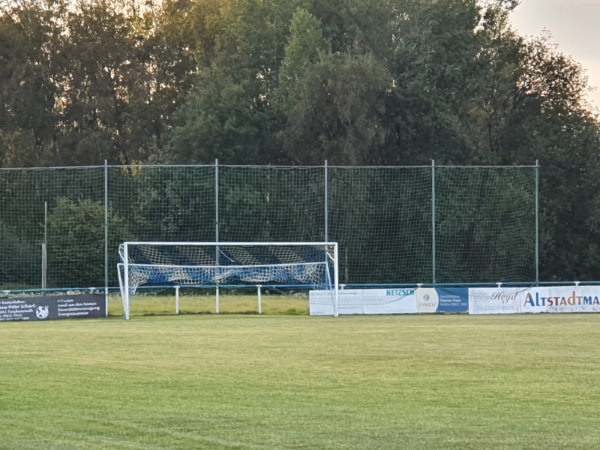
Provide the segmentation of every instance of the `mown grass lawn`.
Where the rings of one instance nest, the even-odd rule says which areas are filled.
[[[600,448],[600,314],[496,316],[440,315],[434,316],[374,316],[312,317],[304,315],[197,315],[134,316],[129,322],[119,318],[0,323],[0,448],[15,449],[176,449],[421,449],[444,448],[501,449]]]

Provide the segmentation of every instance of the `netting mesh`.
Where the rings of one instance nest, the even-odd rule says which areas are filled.
[[[115,223],[109,224],[109,231],[118,237],[120,242],[133,239],[142,239],[146,241],[215,241],[215,166],[145,166],[143,167],[108,167],[108,199],[110,207],[116,212]],[[113,254],[117,255],[117,248],[113,248]]]
[[[143,166],[28,169],[0,169],[0,288],[39,288],[41,283],[42,259],[41,243],[47,242],[47,287],[81,287],[104,286],[107,273],[109,286],[117,286],[118,245],[125,241],[238,241],[311,242],[332,241],[339,243],[341,284],[379,284],[443,282],[532,281],[536,276],[536,167],[343,167],[226,166],[208,165],[204,166]]]
[[[469,168],[441,167],[436,169],[436,282],[530,281],[535,279],[535,188],[535,179],[530,168]]]
[[[104,229],[104,176],[102,168],[72,168],[68,169],[5,169],[0,171],[0,286],[4,288],[19,288],[40,287],[42,283],[42,244],[47,243],[47,287],[67,286],[72,287],[104,285]]]
[[[329,190],[330,220],[328,239],[340,243],[340,268],[341,284],[371,284],[401,282],[426,282],[432,279],[431,186],[431,168],[345,168],[330,168],[329,175],[330,186]]]
[[[123,244],[120,248],[121,263],[120,268],[123,277],[127,276],[130,290],[142,285],[178,285],[183,286],[250,285],[263,284],[289,286],[302,285],[329,290],[332,286],[332,255],[329,245],[234,245],[222,243],[212,245],[199,243],[177,244]]]
[[[119,243],[129,240],[162,241],[215,241],[216,226],[215,217],[215,166],[145,166],[143,167],[108,167],[108,199],[110,208],[115,212],[108,225],[111,242],[109,250],[109,284],[113,286],[117,284],[116,274],[114,269],[119,261],[118,250]]]
[[[326,240],[324,235],[325,213],[325,188],[323,167],[220,167],[219,172],[219,241],[261,241],[300,242],[304,241],[319,242]]]

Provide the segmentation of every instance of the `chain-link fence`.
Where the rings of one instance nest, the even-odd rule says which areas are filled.
[[[0,288],[7,289],[117,286],[118,244],[126,240],[159,241],[335,241],[339,243],[341,282],[345,284],[465,283],[482,282],[537,281],[538,275],[538,166],[466,167],[430,166],[410,167],[324,167],[232,166],[215,164],[200,166],[112,166],[20,169],[0,169]]]

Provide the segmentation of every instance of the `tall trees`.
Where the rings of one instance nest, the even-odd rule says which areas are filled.
[[[281,163],[322,164],[325,159],[333,164],[406,165],[437,163],[478,164],[532,164],[538,159],[542,166],[543,253],[550,275],[562,270],[581,277],[594,272],[597,251],[585,242],[597,239],[600,228],[597,214],[600,140],[598,119],[584,107],[586,83],[582,67],[554,50],[549,40],[523,40],[509,27],[509,11],[518,6],[518,0],[151,0],[20,0],[4,3],[0,12],[0,166],[17,166],[147,162],[210,163],[218,158],[222,163]],[[576,263],[563,249],[572,246],[590,254],[585,263]]]
[[[274,101],[287,120],[278,135],[279,142],[289,160],[298,163],[308,163],[326,160],[337,163],[363,164],[376,162],[378,150],[385,139],[384,114],[384,98],[391,81],[391,75],[372,54],[364,52],[356,46],[342,53],[332,51],[333,41],[324,37],[321,21],[304,9],[298,9],[292,19],[284,57],[280,66],[279,77],[280,81]]]
[[[458,2],[447,0],[431,1],[408,0],[396,3],[399,11],[393,22],[393,53],[389,65],[396,81],[388,102],[388,112],[391,138],[388,152],[391,163],[421,163],[435,159],[441,162],[465,163],[471,159],[470,151],[460,130],[468,120],[467,116],[469,105],[477,97],[482,67],[482,63],[479,56],[483,48],[483,33],[476,30],[480,19],[477,3],[473,0]]]
[[[197,31],[193,13],[198,9],[191,2],[180,0],[165,0],[161,6],[136,0],[83,0],[75,4],[66,0],[42,0],[34,2],[16,2],[4,7],[0,19],[1,60],[0,121],[0,153],[2,165],[51,165],[98,164],[106,160],[117,163],[145,161],[161,153],[162,138],[174,112],[190,87],[191,75],[197,71],[198,58],[205,57],[211,50],[186,40],[200,35],[204,43],[211,32],[202,34]],[[178,24],[175,18],[193,16]]]
[[[273,155],[273,139],[269,133],[270,129],[269,111],[259,107],[243,86],[219,68],[214,67],[205,71],[198,79],[198,84],[191,92],[186,102],[175,118],[176,126],[170,136],[170,143],[172,147],[174,160],[183,163],[195,162],[199,163],[211,162],[218,158],[222,163],[269,163],[268,155]]]
[[[179,112],[169,143],[177,161],[196,162],[205,162],[219,156],[223,162],[268,163],[282,161],[281,155],[274,138],[284,118],[273,107],[273,100],[279,80],[278,74],[290,20],[296,7],[302,0],[283,2],[272,0],[229,0],[221,2],[217,15],[211,16],[216,32],[214,39],[214,58],[199,69],[191,94]]]
[[[565,119],[586,122],[582,100],[585,84],[581,68],[553,50],[548,41],[525,42],[509,28],[508,11],[519,2],[502,0],[342,0],[219,0],[168,0],[148,2],[137,0],[83,0],[75,4],[66,0],[17,1],[4,7],[0,16],[0,81],[0,154],[3,165],[70,164],[146,161],[206,162],[220,156],[224,162],[286,162],[321,163],[323,159],[346,164],[416,164],[435,160],[458,163],[508,163],[535,159]]]
[[[129,149],[128,135],[132,124],[127,121],[135,82],[140,76],[139,63],[140,59],[134,46],[120,44],[129,40],[130,19],[105,1],[91,4],[82,4],[80,11],[68,13],[65,18],[68,34],[62,40],[62,50],[65,56],[57,68],[59,85],[61,89],[57,114],[60,118],[60,140],[57,148],[63,154],[60,158],[68,164],[99,163],[106,159],[113,161],[127,160]]]
[[[64,10],[64,2],[57,2],[50,8],[44,8],[44,2],[32,2],[28,6],[23,2],[20,7],[4,10],[0,18],[0,164],[5,165],[28,165],[35,161],[43,160],[48,151],[53,147],[54,129],[56,121],[53,111],[57,89],[52,81],[53,61],[57,52],[56,43],[57,32],[55,14]]]
[[[325,56],[311,67],[296,83],[293,90],[296,100],[287,112],[287,123],[279,134],[280,142],[290,161],[307,164],[328,160],[335,164],[348,164],[357,165],[386,163],[379,158],[379,152],[384,144],[386,133],[384,121],[385,101],[386,90],[390,84],[390,74],[371,55],[361,55],[343,54]]]

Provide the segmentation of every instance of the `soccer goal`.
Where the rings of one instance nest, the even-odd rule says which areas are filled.
[[[335,316],[338,316],[338,292],[339,280],[338,245],[334,242],[125,242],[119,247],[120,259],[118,266],[119,281],[125,319],[129,319],[131,302],[138,287],[143,285],[160,287],[169,286],[183,287],[208,286],[219,288],[261,286],[268,286],[286,288],[296,288],[323,289],[331,291],[331,298]]]

